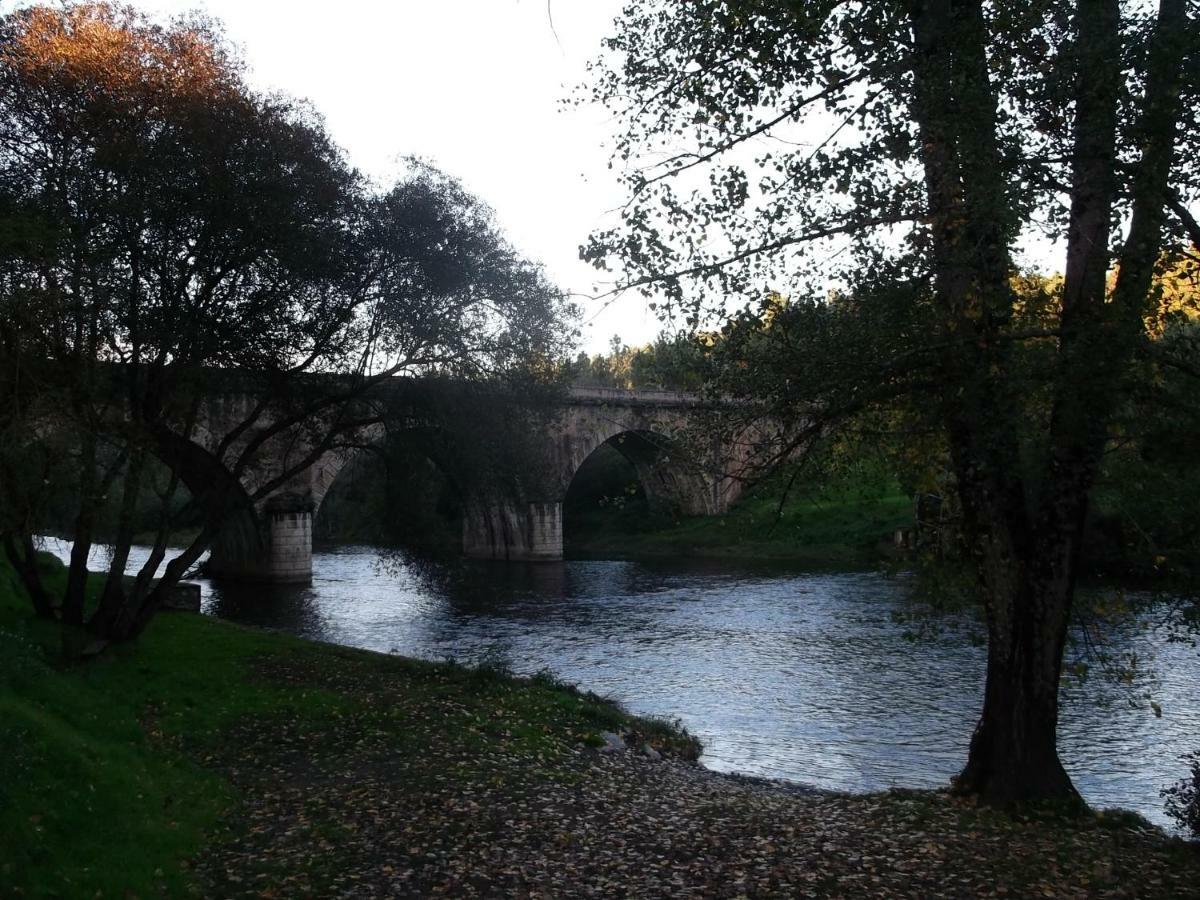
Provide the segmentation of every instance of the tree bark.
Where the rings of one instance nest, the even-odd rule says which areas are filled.
[[[98,608],[88,622],[89,629],[103,636],[104,628],[99,626],[104,622],[114,620],[120,616],[121,610],[127,601],[124,574],[133,540],[137,507],[146,455],[146,450],[139,446],[131,453],[129,465],[125,473],[122,502],[112,549],[112,556]]]
[[[1108,428],[1095,380],[1096,325],[1102,313],[1108,257],[1108,235],[1115,184],[1117,70],[1110,64],[1118,44],[1119,10],[1117,0],[1078,0],[1075,21],[1078,33],[1074,155],[1072,163],[1072,195],[1057,388],[1051,424],[1051,444],[1036,521],[1028,528],[1035,540],[1014,548],[1021,560],[1002,561],[1000,565],[1019,566],[1016,580],[1003,580],[985,566],[981,572],[989,625],[989,653],[984,705],[957,788],[1001,805],[1032,801],[1079,799],[1058,757],[1056,738],[1061,659],[1068,625],[1087,503]],[[982,535],[987,523],[975,522],[977,532]]]

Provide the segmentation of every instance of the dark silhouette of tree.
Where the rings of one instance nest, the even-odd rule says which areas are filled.
[[[629,197],[620,227],[595,235],[583,253],[601,265],[616,257],[626,268],[622,288],[638,288],[697,326],[715,317],[726,322],[716,386],[792,427],[779,436],[781,460],[848,417],[901,398],[944,436],[962,509],[962,528],[986,611],[990,645],[982,713],[957,788],[996,804],[1077,797],[1057,754],[1058,685],[1089,497],[1157,298],[1151,279],[1164,254],[1198,232],[1189,208],[1200,193],[1196,166],[1196,15],[1189,0],[1162,0],[1155,9],[1109,0],[1002,2],[939,0],[853,4],[780,0],[705,0],[684,4],[632,0],[593,72],[592,95],[621,117],[615,157],[624,163]],[[1041,231],[1063,247],[1061,303],[1033,317],[1018,300],[1014,255],[1021,241]],[[764,297],[772,289],[791,300],[763,326],[765,307],[729,315],[730,296]],[[815,290],[832,279],[842,287],[832,298]]]
[[[381,413],[364,399],[373,387],[399,374],[503,375],[545,369],[571,335],[561,294],[503,241],[486,206],[430,166],[413,163],[407,177],[378,195],[350,168],[314,113],[296,100],[253,93],[216,25],[198,17],[160,26],[132,10],[102,2],[60,8],[30,7],[0,19],[0,196],[5,197],[0,293],[6,325],[5,372],[36,364],[42,376],[29,405],[6,394],[12,463],[38,457],[48,436],[69,436],[69,470],[78,499],[67,588],[60,606],[39,601],[39,612],[113,640],[140,633],[170,587],[194,564],[230,517],[271,493],[330,449],[353,442]],[[227,434],[211,436],[207,458],[194,444],[197,415],[205,398],[237,381],[237,372],[248,372],[260,399]],[[161,486],[162,516],[155,547],[131,587],[123,577],[151,456],[166,461],[170,475]],[[109,571],[97,610],[85,609],[86,565],[103,502],[111,490],[121,492]],[[153,573],[167,557],[175,496],[191,471],[192,499],[204,512],[201,532],[155,582]],[[15,502],[7,504],[3,531],[35,598],[41,596],[26,517]],[[256,480],[248,497],[237,484],[264,464],[273,442],[303,431],[306,452]]]

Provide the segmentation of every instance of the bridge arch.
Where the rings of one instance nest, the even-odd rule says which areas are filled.
[[[244,492],[244,501],[235,514],[228,518],[213,546],[208,568],[213,574],[242,580],[284,583],[305,583],[311,580],[313,542],[321,509],[333,488],[355,462],[375,449],[384,448],[389,432],[381,425],[373,425],[358,432],[355,445],[335,447],[321,454],[315,462],[264,499],[252,503]],[[461,498],[462,489],[452,470],[438,455],[435,440],[413,443],[415,454],[429,460],[445,477]],[[243,482],[259,485],[264,474],[251,472],[243,475]]]
[[[377,493],[384,502],[370,507],[371,521],[382,526],[380,531],[363,539],[394,541],[431,548],[441,547],[441,538],[449,538],[442,526],[459,525],[466,499],[463,483],[455,467],[438,452],[437,439],[425,440],[410,433],[389,436],[381,431],[367,443],[339,449],[326,455],[314,465],[311,492],[313,504],[313,532],[316,539],[329,538],[330,516],[367,512],[361,504]],[[406,504],[405,499],[415,494],[423,494],[422,498]],[[393,493],[395,479],[403,485],[399,494]],[[428,509],[422,505],[422,499],[433,503]],[[421,537],[434,539],[421,544]],[[413,517],[413,512],[430,514]]]
[[[620,454],[633,470],[652,511],[672,515],[704,515],[713,513],[715,501],[711,483],[687,446],[667,433],[647,428],[623,428],[621,423],[613,423],[613,427],[589,435],[590,439],[575,446],[563,475],[562,499],[565,500],[580,470],[603,448],[608,447]]]
[[[702,417],[696,397],[665,391],[627,391],[598,388],[573,388],[557,422],[547,432],[546,456],[540,481],[534,478],[526,497],[519,503],[506,499],[472,511],[464,525],[464,554],[473,557],[510,560],[561,560],[563,555],[563,502],[578,470],[601,446],[610,445],[629,460],[651,502],[678,515],[711,515],[721,513],[741,492],[741,481],[733,475],[739,463],[719,441],[698,439]]]
[[[203,422],[194,423],[188,437],[165,428],[155,434],[153,454],[177,472],[193,503],[211,517],[221,520],[222,524],[212,543],[206,567],[209,573],[250,580],[287,581],[307,580],[311,572],[311,560],[305,514],[292,508],[283,509],[278,502],[257,506],[250,497],[264,476],[261,472],[247,472],[236,478],[217,455],[217,439]]]
[[[718,474],[723,467],[717,446],[706,446],[698,432],[695,398],[667,391],[623,391],[604,389],[574,389],[559,433],[557,449],[558,499],[563,499],[581,465],[601,446],[610,445],[632,464],[649,500],[655,507],[686,515],[710,515],[722,512],[729,502],[731,485]]]

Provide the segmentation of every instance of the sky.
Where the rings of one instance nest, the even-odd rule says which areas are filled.
[[[384,185],[399,173],[401,157],[415,154],[437,164],[491,206],[508,238],[523,255],[544,264],[551,280],[570,293],[593,294],[611,277],[578,260],[578,247],[623,199],[604,147],[613,128],[600,108],[565,109],[562,102],[584,78],[586,61],[595,57],[621,5],[620,0],[550,0],[498,0],[132,0],[131,4],[162,20],[196,9],[220,20],[248,63],[253,87],[309,99],[355,167]],[[582,347],[600,353],[615,333],[632,345],[650,340],[661,328],[641,297],[628,296],[608,306],[579,297],[585,323]],[[0,0],[0,13],[29,4]]]

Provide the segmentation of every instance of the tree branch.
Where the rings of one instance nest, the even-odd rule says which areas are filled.
[[[1194,247],[1200,249],[1200,224],[1183,203],[1177,193],[1172,192],[1168,196],[1166,202],[1168,207],[1179,219]]]
[[[747,141],[764,134],[777,125],[786,120],[794,117],[805,108],[863,79],[867,73],[860,71],[856,74],[829,85],[824,89],[801,99],[773,118],[760,123],[749,130],[729,138],[725,141],[702,153],[681,153],[649,166],[649,170],[665,167],[684,159],[689,159],[687,163],[654,175],[647,178],[634,193],[635,196],[648,186],[704,163]]]
[[[878,227],[922,220],[923,216],[915,213],[898,215],[869,217],[855,222],[819,228],[786,237],[737,252],[725,258],[668,272],[644,276],[617,286],[596,296],[597,299],[614,296],[628,290],[655,284],[714,273],[729,266],[753,257],[774,252],[792,246],[842,234],[849,234]]]

